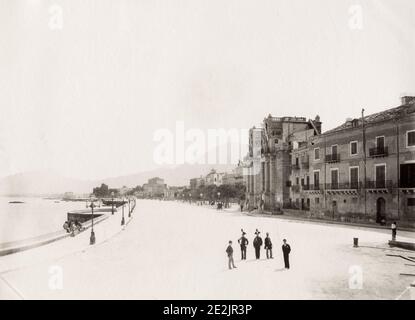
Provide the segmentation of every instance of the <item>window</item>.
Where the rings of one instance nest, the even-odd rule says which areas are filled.
[[[415,163],[409,163],[405,164],[405,163],[400,165],[400,187],[403,188],[415,188]]]
[[[299,177],[296,177],[296,185],[299,185]]]
[[[376,137],[376,146],[378,150],[384,150],[385,144],[385,137],[383,136],[380,136]]]
[[[355,155],[359,152],[357,152],[358,143],[357,141],[354,141],[350,142],[350,155]]]
[[[315,204],[317,204],[317,206],[320,202],[320,198],[318,197],[316,198],[315,199]]]
[[[415,130],[410,130],[412,131],[407,131],[407,147],[414,147],[415,145]]]
[[[338,146],[337,145],[333,145],[332,147],[331,145],[331,154],[333,155],[337,154],[338,148]]]
[[[350,167],[349,170],[350,175],[349,176],[350,188],[352,189],[356,189],[358,188],[359,178],[359,167]]]
[[[407,206],[415,206],[415,198],[408,198],[407,201]]]
[[[314,151],[314,160],[320,160],[320,150],[319,148],[315,148]]]
[[[339,178],[338,180],[339,173],[338,169],[331,169],[331,180],[332,188],[334,188],[338,187],[338,186]]]
[[[301,178],[301,186],[304,186],[304,178]]]
[[[314,186],[317,187],[319,186],[319,173],[321,172],[317,171],[314,171]]]
[[[386,165],[384,164],[377,164],[379,165],[375,165],[375,182],[376,188],[385,188],[386,182]]]

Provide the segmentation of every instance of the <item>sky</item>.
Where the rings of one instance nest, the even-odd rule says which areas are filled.
[[[157,168],[153,152],[157,145],[154,134],[163,127],[174,131],[177,122],[183,122],[186,130],[196,128],[205,132],[210,129],[247,129],[258,124],[269,114],[276,116],[303,116],[311,119],[320,114],[324,131],[334,127],[351,117],[359,117],[362,107],[369,114],[399,105],[401,95],[415,93],[415,2],[411,0],[360,1],[336,0],[151,0],[0,0],[0,177],[26,171],[51,170],[72,178],[96,179],[145,171]]]

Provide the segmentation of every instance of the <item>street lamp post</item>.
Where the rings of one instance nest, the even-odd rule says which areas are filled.
[[[129,212],[128,216],[130,219],[131,215],[131,210],[130,203],[131,199],[129,198],[128,197],[128,202]]]
[[[203,205],[203,193],[200,193],[201,205]]]
[[[122,217],[121,224],[122,226],[125,225],[124,211],[124,207],[125,203],[123,202],[125,202],[125,198],[123,198],[122,201]]]
[[[95,239],[94,226],[94,209],[95,205],[93,200],[91,197],[91,205],[90,203],[91,211],[91,230],[90,241],[90,245],[91,245],[95,244],[96,238]]]
[[[114,215],[114,193],[112,190],[111,194],[112,198],[112,215]]]

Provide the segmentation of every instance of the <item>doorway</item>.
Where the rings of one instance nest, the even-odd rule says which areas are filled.
[[[376,204],[376,221],[377,223],[381,223],[383,219],[386,219],[386,213],[385,215],[386,209],[385,211],[386,202],[384,198],[381,197],[377,199]]]

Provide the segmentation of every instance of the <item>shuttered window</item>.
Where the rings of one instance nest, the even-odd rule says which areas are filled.
[[[415,131],[408,131],[407,134],[407,145],[408,147],[415,146]]]

